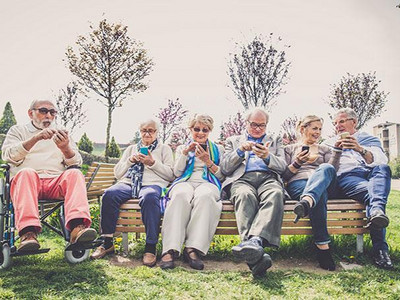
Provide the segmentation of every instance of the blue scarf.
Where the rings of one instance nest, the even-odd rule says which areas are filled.
[[[140,162],[137,162],[132,165],[129,169],[126,177],[131,179],[132,181],[132,198],[138,198],[139,194],[138,196],[140,190],[142,186],[142,181],[144,169],[144,164]],[[153,143],[148,146],[148,150],[151,152],[152,151],[157,147],[158,142],[157,138]],[[137,145],[137,149],[139,151],[142,146],[142,142],[141,139]]]
[[[195,152],[188,152],[188,160],[184,171],[182,175],[174,180],[170,186],[170,187],[163,189],[161,196],[161,204],[160,202],[161,213],[163,214],[165,210],[167,204],[170,199],[169,194],[172,188],[177,184],[181,182],[187,181],[191,176],[193,172],[195,161]],[[219,165],[220,161],[219,151],[217,145],[208,140],[207,142],[208,146],[208,150],[210,157],[214,164]],[[221,190],[221,183],[217,177],[205,166],[204,167],[202,178],[206,180],[211,183],[215,184]]]

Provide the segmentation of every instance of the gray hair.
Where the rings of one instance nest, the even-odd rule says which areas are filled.
[[[347,108],[342,108],[337,111],[334,115],[334,119],[335,118],[340,114],[345,114],[350,118],[355,120],[358,121],[358,117],[355,111],[351,108],[345,107]]]
[[[158,122],[153,119],[148,119],[144,121],[139,124],[139,128],[140,130],[143,126],[151,124],[154,125],[154,126],[157,131],[159,130],[159,126]]]
[[[252,115],[256,114],[257,113],[261,113],[265,115],[266,119],[266,123],[268,123],[269,119],[269,116],[267,112],[265,112],[267,111],[261,108],[257,107],[249,111],[248,112],[246,115],[246,121],[249,121]]]
[[[211,132],[213,130],[214,124],[213,126],[214,121],[212,117],[208,115],[199,114],[195,114],[189,121],[188,126],[190,129],[194,127],[197,122],[201,123],[207,126]]]
[[[31,110],[35,108],[36,104],[40,102],[45,102],[49,103],[57,109],[57,107],[53,101],[49,100],[33,100],[30,105],[29,109]]]

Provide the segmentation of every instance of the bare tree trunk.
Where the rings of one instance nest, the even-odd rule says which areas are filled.
[[[109,155],[108,150],[110,142],[110,133],[112,121],[112,115],[113,109],[110,107],[108,107],[108,120],[106,132],[106,145],[105,156],[106,162],[109,162]]]

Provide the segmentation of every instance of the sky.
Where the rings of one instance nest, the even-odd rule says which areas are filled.
[[[18,123],[28,123],[27,109],[33,99],[55,98],[59,90],[75,79],[68,69],[64,60],[66,48],[73,45],[79,35],[86,35],[90,32],[89,24],[97,25],[104,17],[110,22],[127,25],[129,36],[143,43],[155,65],[151,74],[146,79],[150,87],[142,93],[130,95],[124,102],[123,107],[114,111],[111,133],[118,143],[127,143],[132,139],[139,123],[145,119],[154,117],[161,107],[166,107],[168,99],[178,98],[191,115],[195,113],[207,113],[215,119],[215,128],[211,136],[214,140],[219,134],[219,125],[237,112],[244,110],[228,85],[230,80],[227,74],[229,54],[235,51],[235,42],[246,43],[258,34],[280,36],[285,43],[291,46],[287,51],[287,57],[291,62],[288,84],[284,86],[285,93],[276,98],[277,104],[271,109],[269,130],[278,133],[282,123],[288,116],[316,114],[329,121],[328,112],[332,111],[326,102],[332,85],[348,73],[355,74],[375,71],[380,82],[380,89],[390,93],[385,110],[381,116],[368,123],[364,130],[372,134],[372,126],[386,121],[400,123],[400,33],[400,8],[396,7],[400,0],[282,0],[278,1],[266,0],[206,0],[202,1],[168,0],[139,1],[135,0],[71,0],[67,1],[41,0],[0,0],[0,114],[9,100]],[[107,110],[95,94],[90,94],[85,104],[88,121],[82,128],[75,130],[73,137],[77,141],[85,131],[92,141],[104,142],[106,134]],[[331,122],[325,122],[324,135],[330,134],[332,130]]]

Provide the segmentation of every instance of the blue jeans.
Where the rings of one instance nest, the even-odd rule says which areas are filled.
[[[310,177],[308,180],[298,180],[288,183],[287,189],[292,199],[300,200],[305,195],[312,197],[314,200],[314,204],[309,214],[315,243],[320,245],[324,244],[328,244],[330,240],[327,228],[327,209],[328,191],[334,188],[336,180],[336,171],[332,165],[324,163],[320,165]]]
[[[139,204],[141,208],[142,219],[145,226],[146,236],[146,243],[152,244],[156,244],[158,241],[160,226],[161,213],[160,208],[160,201],[161,187],[154,185],[147,186],[143,186],[139,192]],[[119,214],[119,207],[128,200],[132,198],[132,191],[130,185],[123,183],[118,183],[105,190],[102,198],[101,215],[101,226],[103,234],[113,234],[116,229],[116,225]]]
[[[389,193],[390,193],[391,181],[391,173],[390,168],[386,165],[379,165],[373,168],[357,168],[349,172],[341,174],[338,178],[339,196],[342,196],[354,199],[365,204],[366,206],[366,214],[369,218],[372,209],[379,208],[385,211],[386,206]],[[372,230],[371,228],[370,233],[374,251],[383,250],[388,250],[388,246],[385,239],[386,229]]]

